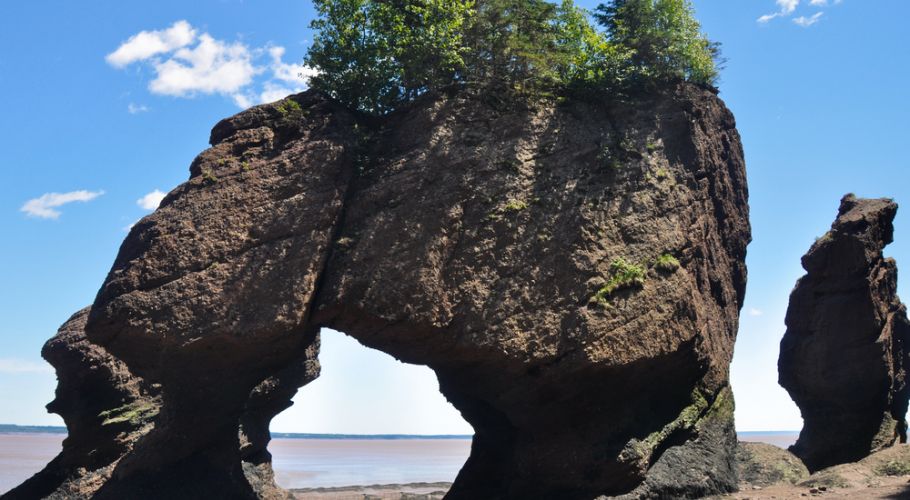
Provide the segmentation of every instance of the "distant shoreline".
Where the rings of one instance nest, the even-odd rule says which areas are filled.
[[[471,440],[473,435],[421,435],[399,434],[378,434],[374,435],[346,434],[293,433],[272,432],[271,435],[273,439],[346,440]],[[68,434],[65,426],[24,426],[9,424],[0,424],[0,434]]]
[[[297,439],[320,440],[471,440],[473,435],[450,435],[446,434],[438,435],[385,434],[336,434],[306,433],[291,433],[273,432],[271,435],[273,439]],[[65,426],[24,426],[9,424],[0,424],[0,434],[68,434]],[[791,431],[742,431],[736,432],[740,438],[763,435],[784,436],[788,435],[799,434],[798,430]]]

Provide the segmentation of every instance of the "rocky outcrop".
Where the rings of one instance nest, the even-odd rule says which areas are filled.
[[[788,451],[770,444],[755,442],[740,442],[737,451],[737,464],[741,488],[747,491],[757,487],[761,488],[781,484],[796,484],[808,478],[810,474],[807,468],[800,459]]]
[[[727,376],[746,283],[745,253],[750,237],[744,162],[733,117],[715,95],[688,85],[623,102],[509,103],[508,108],[473,95],[427,96],[408,109],[379,120],[362,118],[313,91],[252,109],[216,125],[209,148],[192,163],[190,180],[168,195],[158,210],[133,227],[95,301],[85,331],[141,379],[160,388],[161,406],[152,429],[135,442],[97,493],[100,498],[189,497],[257,498],[283,492],[255,487],[269,481],[266,426],[271,417],[287,405],[296,388],[315,378],[319,327],[331,327],[407,362],[427,365],[437,373],[441,391],[475,428],[472,453],[446,498],[590,498],[606,494],[633,498],[681,498],[730,491],[736,487],[733,403]]]
[[[905,416],[910,396],[907,380],[910,329],[904,305],[897,298],[897,270],[895,260],[883,258],[882,250],[893,240],[893,222],[898,206],[889,199],[861,199],[849,194],[842,200],[838,216],[830,231],[816,241],[802,262],[808,274],[799,280],[792,294],[786,319],[787,331],[782,341],[779,363],[780,384],[787,390],[802,412],[804,425],[798,441],[791,449],[813,471],[833,465],[857,461],[874,452],[906,440]]]
[[[63,325],[55,336],[44,345],[41,355],[56,369],[58,380],[55,400],[46,406],[48,411],[62,416],[70,433],[63,443],[63,450],[46,468],[18,487],[4,495],[3,499],[58,498],[86,498],[111,477],[113,467],[122,456],[130,451],[134,442],[150,429],[158,410],[159,387],[147,383],[131,374],[127,366],[85,338],[84,327],[90,309],[86,308],[78,312]]]

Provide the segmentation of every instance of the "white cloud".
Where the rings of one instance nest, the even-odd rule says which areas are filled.
[[[262,84],[262,88],[259,92],[249,91],[242,93],[238,93],[232,96],[236,104],[243,109],[256,104],[270,103],[283,99],[289,95],[301,92],[307,89],[309,85],[309,79],[318,73],[315,69],[299,64],[298,65],[285,63],[283,59],[285,48],[280,46],[272,46],[267,49],[271,62],[269,68],[271,72],[271,78]]]
[[[159,206],[161,202],[167,194],[157,189],[156,189],[137,200],[137,205],[146,210],[156,210]]]
[[[198,45],[193,48],[180,48],[170,59],[153,64],[158,76],[149,84],[149,89],[152,93],[182,97],[190,96],[196,92],[207,94],[219,93],[224,94],[231,94],[250,84],[254,76],[262,70],[253,65],[250,51],[245,45],[238,43],[229,44],[216,40],[207,34],[202,34]]]
[[[65,193],[47,193],[37,198],[29,200],[19,209],[30,216],[39,218],[50,219],[57,219],[61,215],[60,211],[54,209],[70,203],[77,202],[89,202],[104,194],[104,191],[91,191],[82,190]]]
[[[169,29],[161,31],[143,31],[131,37],[114,51],[106,56],[106,61],[114,67],[122,68],[132,63],[139,61],[189,45],[196,39],[196,30],[185,20],[175,22]]]
[[[756,20],[760,24],[765,24],[774,19],[780,17],[788,17],[794,14],[801,3],[800,0],[775,0],[778,7],[778,11],[773,13],[762,15]],[[803,15],[793,19],[794,23],[800,26],[805,27],[811,26],[819,21],[824,13],[818,12],[811,16],[807,16]],[[843,0],[809,0],[808,5],[818,8],[825,8],[834,5],[841,4]]]
[[[43,373],[54,373],[54,369],[49,365],[45,363],[39,363],[18,359],[0,359],[0,373],[5,374]]]
[[[137,114],[149,111],[149,109],[147,106],[140,104],[136,104],[131,102],[128,105],[127,109],[130,114]]]
[[[817,23],[825,13],[819,12],[809,17],[801,16],[793,19],[794,23],[802,27],[808,27],[813,25]]]
[[[280,46],[268,46],[264,48],[252,48],[242,43],[219,40],[206,33],[197,34],[197,30],[184,21],[180,21],[165,31],[144,31],[132,37],[106,59],[112,66],[120,68],[134,62],[146,62],[156,75],[149,85],[149,91],[155,94],[188,98],[201,94],[206,95],[217,94],[229,97],[242,109],[257,104],[275,101],[307,89],[309,79],[315,74],[314,70],[301,64],[284,63],[285,48]],[[146,111],[146,106],[129,107],[130,113]],[[257,81],[257,77],[264,74],[268,76]]]
[[[765,313],[761,310],[756,308],[750,308],[748,312],[749,315],[754,317],[758,317],[763,315]]]
[[[799,0],[776,0],[776,2],[780,8],[781,13],[786,14],[790,14],[795,11],[799,4]]]

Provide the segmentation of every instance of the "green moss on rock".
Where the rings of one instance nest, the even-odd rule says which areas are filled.
[[[102,424],[104,426],[124,423],[128,423],[133,426],[138,426],[143,425],[149,421],[157,415],[159,411],[159,407],[153,403],[148,401],[136,401],[129,404],[113,409],[102,412],[97,416],[103,419]]]

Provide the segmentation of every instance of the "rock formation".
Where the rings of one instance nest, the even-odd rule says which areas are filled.
[[[204,490],[209,497],[252,498],[283,494],[270,483],[267,424],[288,403],[295,390],[317,375],[318,329],[329,326],[407,362],[427,365],[437,373],[441,391],[476,430],[472,451],[447,498],[538,498],[589,499],[604,494],[635,498],[692,497],[735,489],[735,439],[728,373],[746,282],[745,253],[750,237],[744,158],[732,115],[714,94],[685,84],[660,93],[614,102],[494,103],[469,93],[424,97],[409,108],[379,120],[356,115],[314,91],[252,109],[220,123],[212,131],[211,146],[192,163],[190,180],[169,194],[158,210],[133,227],[94,303],[85,329],[89,339],[123,362],[135,376],[157,388],[161,403],[152,427],[135,440],[95,491],[98,498],[187,497]]]
[[[737,452],[737,462],[740,482],[743,490],[747,491],[756,487],[762,488],[780,484],[796,484],[808,478],[810,474],[808,470],[801,460],[790,452],[774,445],[755,442],[739,442]]]
[[[842,200],[839,213],[830,231],[818,239],[801,261],[808,274],[799,280],[791,296],[779,361],[780,384],[787,390],[802,412],[804,425],[798,441],[791,449],[813,472],[832,465],[857,461],[898,441],[906,442],[906,415],[910,393],[906,381],[910,336],[910,327],[904,306],[897,297],[897,270],[895,260],[883,258],[882,250],[893,240],[893,222],[898,206],[889,199],[861,199],[849,194]]]
[[[56,369],[58,380],[55,400],[46,406],[48,411],[62,415],[70,433],[63,443],[63,450],[46,468],[3,497],[13,499],[46,498],[84,498],[93,492],[99,484],[109,478],[114,464],[131,449],[137,438],[148,430],[157,412],[159,387],[151,385],[132,375],[124,364],[110,355],[102,348],[89,342],[85,337],[84,326],[90,309],[86,308],[73,315],[43,347],[42,356]]]

